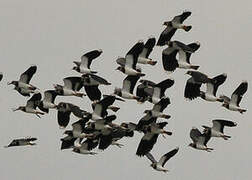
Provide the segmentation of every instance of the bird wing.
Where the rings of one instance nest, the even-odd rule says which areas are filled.
[[[199,138],[202,134],[201,133],[197,128],[193,127],[190,132],[190,137],[193,141],[195,144],[199,141]]]
[[[110,83],[105,79],[97,75],[93,74],[89,74],[90,77],[94,80],[100,84],[107,85],[111,85],[111,83]]]
[[[31,66],[31,67],[27,69],[24,73],[21,74],[19,81],[24,83],[29,84],[30,81],[33,76],[36,72],[37,68],[37,66]]]
[[[175,81],[173,79],[169,79],[169,78],[165,80],[164,80],[159,83],[155,85],[154,92],[156,88],[159,88],[160,90],[160,98],[162,98],[164,96],[166,89],[171,87],[172,86],[173,86]]]
[[[125,57],[126,61],[125,64],[125,66],[129,68],[136,69],[136,66],[139,54],[141,53],[144,47],[144,43],[141,41],[140,41],[136,43],[128,52]]]
[[[163,112],[163,111],[170,103],[170,98],[166,97],[168,98],[162,98],[158,103],[153,106],[153,110],[159,112]]]
[[[90,64],[91,66],[92,60],[93,60],[101,55],[102,51],[103,50],[94,50],[92,51],[91,51],[85,54],[81,57],[81,69],[82,67],[85,68],[90,69]]]
[[[158,136],[158,134],[155,134],[147,132],[142,138],[138,146],[137,150],[136,155],[140,156],[144,156],[145,155],[152,150],[153,147],[157,140]]]
[[[151,37],[151,39],[150,37],[144,45],[144,47],[142,51],[139,55],[141,57],[148,58],[154,47],[156,43],[156,41],[155,37]]]
[[[234,104],[238,106],[239,106],[240,100],[241,102],[242,97],[246,92],[248,88],[248,83],[247,81],[243,81],[237,88],[233,93],[231,97],[231,102],[229,103]]]
[[[188,79],[185,87],[184,93],[184,97],[190,99],[188,100],[192,100],[198,97],[199,95],[200,97],[200,91],[201,83],[196,82],[193,77],[192,77]]]
[[[57,116],[58,124],[61,128],[65,128],[68,124],[70,120],[70,117],[71,111],[58,111]]]
[[[178,152],[179,148],[175,148],[177,149],[174,149],[169,152],[165,154],[160,158],[159,162],[162,166],[163,168],[164,166],[169,159],[171,158]]]
[[[157,46],[164,46],[168,40],[169,42],[170,40],[175,33],[177,29],[176,29],[171,26],[167,26],[162,32],[159,37],[157,44]]]
[[[164,70],[169,71],[173,71],[178,67],[178,63],[176,57],[178,50],[176,50],[176,49],[172,47],[169,47],[165,49],[162,52],[162,61]]]
[[[218,87],[224,83],[227,77],[227,74],[223,73],[223,74],[217,76],[212,79],[216,82],[214,83],[213,84],[213,95],[216,96],[216,94]]]
[[[100,89],[99,91],[98,85],[94,85],[96,86],[84,86],[85,91],[89,99],[92,101],[98,100],[98,102],[101,98],[101,94],[102,96]]]
[[[123,81],[123,88],[122,88],[123,90],[132,94],[133,94],[134,86],[135,88],[136,83],[140,77],[141,76],[132,76],[130,75],[126,77]]]
[[[175,22],[179,23],[183,23],[185,19],[187,19],[191,14],[191,12],[190,11],[186,11],[181,14],[174,17],[172,21]]]
[[[33,108],[31,109],[36,109],[37,105],[38,106],[41,99],[42,98],[41,93],[37,93],[33,95],[27,102],[26,107]]]
[[[44,100],[43,98],[44,101],[54,103],[55,99],[57,95],[56,91],[54,90],[48,90],[44,92]]]
[[[117,63],[118,64],[123,67],[124,67],[126,63],[126,59],[123,57],[118,57],[116,61]]]
[[[157,163],[157,162],[151,153],[150,152],[145,155],[152,163]]]
[[[178,52],[182,54],[179,54],[179,60],[181,60],[186,61],[189,65],[190,63],[190,58],[192,53],[182,51]],[[193,42],[195,43],[191,43],[187,45],[189,47],[193,49],[194,51],[194,52],[198,50],[200,46],[200,43],[198,42]]]
[[[196,51],[194,49],[187,45],[179,41],[173,41],[173,43],[175,43],[178,48],[188,53],[193,53]]]
[[[232,121],[224,120],[220,119],[216,119],[212,121],[213,123],[213,129],[220,132],[224,133],[224,126],[232,127],[237,126],[237,123],[236,123]]]
[[[64,85],[65,88],[70,89],[74,91],[79,91],[83,86],[83,82],[81,77],[68,77],[63,79]]]

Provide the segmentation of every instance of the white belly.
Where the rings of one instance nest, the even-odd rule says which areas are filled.
[[[149,63],[147,62],[151,60],[143,57],[138,57],[138,63],[145,64]]]
[[[122,97],[126,99],[133,99],[134,97],[134,95],[129,93],[129,92],[122,91]]]
[[[213,102],[217,101],[217,97],[213,96],[214,95],[208,94],[206,92],[205,96],[205,100]]]
[[[125,74],[130,75],[136,75],[140,73],[135,70],[134,69],[125,67]]]
[[[64,88],[63,91],[64,92],[64,96],[71,96],[75,94],[75,92],[73,90]]]
[[[186,69],[190,69],[191,67],[191,65],[186,62],[184,62],[178,61],[179,67],[179,68]]]

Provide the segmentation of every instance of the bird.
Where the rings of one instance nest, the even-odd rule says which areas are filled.
[[[93,112],[88,114],[92,120],[97,120],[105,118],[108,114],[107,109],[110,109],[108,108],[112,106],[111,105],[115,102],[115,100],[123,101],[124,103],[124,100],[113,95],[105,95],[103,99],[97,102],[95,102],[92,104]],[[113,109],[113,106],[112,109],[113,111],[117,111],[119,109]]]
[[[120,66],[115,70],[118,70],[122,72],[127,75],[138,76],[144,76],[146,75],[140,72],[142,71],[137,71],[136,66],[138,59],[139,55],[142,51],[144,47],[144,44],[142,40],[140,40],[129,50],[125,57],[125,66]]]
[[[64,134],[68,135],[66,136],[65,137],[60,139],[61,141],[61,150],[73,148],[74,147],[74,143],[77,138],[73,137],[73,132],[71,131],[65,131]]]
[[[24,138],[16,139],[12,140],[12,141],[9,145],[5,146],[4,147],[6,148],[16,146],[23,146],[30,145],[32,146],[37,144],[32,141],[36,141],[37,139],[38,138],[30,137],[26,137],[28,138]]]
[[[82,76],[83,80],[83,83],[85,91],[88,97],[91,101],[99,101],[101,98],[102,94],[98,87],[100,85],[112,85],[108,81],[101,77],[93,74],[87,74]]]
[[[151,84],[148,85],[152,86],[152,88],[147,88],[144,90],[149,96],[148,101],[154,104],[158,103],[164,96],[165,98],[165,91],[169,88],[173,86],[175,82],[174,79],[170,78],[167,79],[162,81],[157,84],[156,83],[153,87]]]
[[[26,94],[33,93],[38,89],[38,88],[30,84],[29,84],[31,79],[36,72],[37,70],[37,66],[33,65],[34,66],[29,67],[26,71],[21,74],[19,80],[17,81],[12,81],[7,84],[9,85],[13,84],[15,87],[14,89],[18,91],[21,95],[25,96],[29,96]]]
[[[157,84],[153,82],[148,80],[141,79],[139,82],[142,83],[138,85],[137,88],[136,92],[136,96],[140,97],[141,98],[137,101],[140,103],[143,103],[148,100],[149,96],[149,95],[146,91],[145,93],[145,89],[150,88],[151,88]]]
[[[166,97],[167,98],[163,98],[157,103],[153,106],[152,110],[145,110],[144,113],[149,114],[150,114],[150,116],[155,118],[155,117],[159,118],[157,117],[168,119],[172,116],[163,113],[163,111],[170,103],[170,98]]]
[[[36,109],[37,108],[39,103],[41,99],[41,94],[39,93],[34,94],[28,101],[27,100],[26,106],[20,106],[16,109],[13,109],[13,111],[16,111],[20,110],[24,112],[34,114],[38,117],[40,118],[39,114],[40,115],[44,115],[44,113]]]
[[[220,137],[224,139],[225,140],[229,140],[227,139],[232,137],[231,136],[225,135],[224,132],[224,128],[225,126],[229,127],[233,127],[237,126],[237,123],[236,123],[232,121],[220,119],[214,119],[216,120],[212,120],[213,125],[214,126],[210,127],[204,125],[201,127],[205,128],[205,132],[206,131],[209,129],[211,133],[211,137]]]
[[[190,132],[190,137],[193,141],[193,143],[190,143],[189,146],[195,149],[202,150],[209,152],[210,152],[214,149],[212,148],[207,147],[207,144],[211,137],[211,131],[208,129],[202,133],[195,127],[193,127]]]
[[[137,149],[136,155],[141,157],[142,156],[146,155],[147,153],[151,151],[153,147],[156,142],[159,135],[160,134],[172,135],[172,132],[166,131],[163,128],[169,123],[165,122],[161,122],[159,123],[153,123],[145,127],[144,132],[144,136],[142,137]]]
[[[123,87],[121,88],[117,88],[117,86],[114,90],[114,94],[126,99],[134,99],[138,101],[141,98],[133,94],[134,86],[135,88],[136,83],[140,77],[141,76],[128,75],[123,81]]]
[[[181,14],[176,16],[170,21],[166,21],[162,24],[166,26],[166,27],[160,35],[157,44],[157,46],[164,46],[167,41],[171,41],[170,40],[175,33],[177,29],[184,29],[187,33],[193,27],[191,26],[187,26],[183,24],[182,24],[186,18],[188,18],[191,14],[191,12],[190,11],[186,11]]]
[[[216,80],[210,78],[205,74],[198,71],[190,71],[190,70],[185,73],[189,75],[192,77],[187,80],[184,92],[184,97],[187,99],[192,100],[200,96],[200,88],[203,83],[210,83],[215,84],[216,82]]]
[[[103,51],[100,49],[96,50],[93,50],[89,52],[88,52],[81,56],[81,62],[77,61],[72,62],[77,65],[72,69],[82,74],[92,74],[90,73],[94,74],[98,72],[90,70],[90,66],[93,60],[100,56]]]
[[[48,90],[44,92],[44,96],[43,100],[39,102],[38,107],[41,111],[48,113],[49,113],[49,109],[53,109],[57,108],[57,106],[54,102],[57,95],[58,95],[56,91],[54,90]]]
[[[82,97],[86,95],[84,93],[78,92],[83,86],[83,82],[82,77],[79,77],[73,76],[71,77],[67,77],[63,79],[64,85],[64,86],[58,84],[54,84],[54,87],[57,94],[61,96],[73,96]]]
[[[227,77],[227,74],[225,73],[222,74],[217,76],[213,78],[214,82],[210,82],[206,83],[206,92],[200,91],[200,97],[205,100],[208,101],[213,102],[217,101],[219,102],[223,102],[223,99],[222,99],[218,97],[216,97],[216,94],[218,87],[224,83]]]
[[[3,74],[4,73],[0,72],[0,82],[3,78]]]
[[[178,146],[177,148],[174,149],[163,155],[159,160],[160,161],[155,160],[155,159],[151,153],[147,153],[145,156],[153,163],[150,166],[154,169],[158,171],[165,172],[165,173],[169,171],[166,169],[164,169],[164,166],[168,160],[174,156],[179,150]]]
[[[58,110],[57,114],[57,118],[58,124],[61,129],[66,128],[70,120],[70,116],[72,112],[76,117],[81,118],[83,118],[87,113],[87,112],[81,109],[77,106],[71,103],[61,102],[57,105],[57,110]]]
[[[192,69],[196,70],[200,67],[197,65],[193,65],[190,63],[190,59],[192,52],[187,52],[184,47],[191,48],[193,51],[194,52],[198,50],[200,46],[200,44],[199,42],[195,42],[187,45],[184,44],[180,46],[182,47],[181,49],[179,45],[178,47],[170,46],[168,47],[162,51],[162,61],[164,70],[168,72],[169,73],[171,73],[177,69],[175,68]],[[178,41],[173,41],[177,44],[180,45],[181,43],[180,41],[178,44]],[[177,54],[179,54],[179,59],[176,58]],[[171,45],[173,44],[171,43],[170,43]]]
[[[242,81],[241,83],[235,90],[232,94],[231,97],[231,99],[228,97],[224,95],[221,95],[220,98],[223,99],[224,102],[223,102],[222,106],[232,111],[237,111],[241,113],[242,114],[247,111],[247,110],[240,107],[239,105],[241,100],[243,96],[246,92],[248,88],[248,82],[246,81]]]
[[[149,56],[153,49],[156,43],[156,41],[155,37],[150,37],[144,45],[144,48],[143,48],[141,53],[139,55],[137,61],[137,63],[143,64],[147,64],[154,65],[158,62],[157,61],[153,61],[153,60],[149,58]]]
[[[95,152],[91,152],[93,151],[88,150],[88,144],[85,140],[83,143],[79,143],[80,139],[78,138],[75,140],[76,144],[73,149],[72,151],[76,153],[88,155],[94,155],[98,153]]]

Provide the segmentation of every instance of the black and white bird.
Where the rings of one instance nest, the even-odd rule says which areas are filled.
[[[144,45],[143,41],[138,41],[129,51],[126,55],[125,58],[125,66],[120,66],[115,70],[118,70],[122,72],[127,75],[138,76],[142,76],[146,75],[142,73],[136,69],[136,65],[138,60],[138,58],[144,47]]]
[[[78,92],[83,86],[83,81],[82,77],[68,77],[63,79],[64,85],[64,86],[56,84],[54,84],[54,88],[55,88],[57,94],[63,96],[73,96],[82,97],[86,94],[79,92]]]
[[[37,144],[32,141],[36,141],[38,139],[33,137],[29,137],[27,138],[15,139],[7,146],[3,146],[7,148],[9,147],[18,146],[35,145]]]
[[[153,123],[145,127],[144,132],[145,133],[140,142],[137,149],[136,155],[139,156],[143,156],[145,155],[152,150],[153,147],[156,142],[159,135],[160,134],[172,135],[172,132],[166,131],[163,128],[169,123],[165,122],[162,122],[158,123]]]
[[[207,130],[203,132],[205,133],[201,133],[197,128],[193,127],[190,132],[190,137],[193,141],[193,143],[190,143],[189,146],[191,146],[191,147],[199,150],[203,150],[209,152],[210,152],[214,149],[212,148],[207,147],[207,144],[211,137],[211,131],[209,129],[205,129]]]
[[[196,71],[188,71],[185,73],[189,75],[192,77],[187,80],[184,92],[184,97],[190,100],[192,100],[200,96],[200,88],[202,84],[208,83],[215,84],[216,82],[216,80],[210,78],[206,75],[200,72]]]
[[[188,69],[192,69],[196,70],[200,67],[197,65],[192,65],[190,62],[190,58],[192,53],[198,50],[200,46],[200,43],[198,42],[193,43],[186,45],[178,41],[173,41],[173,42],[169,44],[172,45],[168,47],[162,51],[162,57],[163,67],[166,72],[171,73],[176,70],[176,68]],[[191,52],[187,49],[190,48],[193,50]],[[177,54],[179,54],[179,59],[176,58]]]
[[[137,63],[143,64],[147,64],[154,65],[158,62],[157,61],[153,61],[153,60],[149,58],[149,56],[153,49],[156,43],[156,41],[155,37],[150,37],[144,45],[144,47],[142,51],[139,55],[138,58]]]
[[[126,77],[123,81],[123,86],[122,88],[118,88],[116,87],[114,91],[114,95],[115,94],[123,98],[128,99],[134,99],[138,101],[141,98],[133,94],[133,91],[137,81],[139,80],[140,76],[136,76],[130,75]]]
[[[18,91],[21,95],[25,96],[29,96],[29,93],[34,93],[37,88],[38,90],[38,88],[30,84],[29,84],[31,79],[36,72],[37,70],[37,66],[34,65],[29,68],[23,73],[21,75],[18,81],[13,81],[9,83],[8,84],[8,85],[12,84],[16,87],[14,89]]]
[[[44,92],[44,97],[42,101],[41,100],[38,106],[39,109],[44,112],[49,113],[49,109],[53,109],[57,108],[57,106],[54,102],[57,95],[58,95],[56,91],[54,90],[48,90]]]
[[[89,114],[92,120],[97,120],[105,118],[108,114],[107,110],[110,109],[113,111],[117,111],[118,109],[113,106],[111,108],[111,105],[116,101],[114,100],[124,101],[124,100],[113,95],[105,95],[103,99],[99,101],[92,104],[93,112]]]
[[[147,80],[145,80],[142,79],[138,82],[142,83],[137,86],[136,95],[137,96],[141,99],[138,100],[138,102],[143,103],[149,99],[149,94],[145,91],[147,88],[151,88],[155,86],[157,84],[151,81]]]
[[[72,69],[82,74],[98,73],[96,71],[92,71],[90,68],[90,66],[93,60],[100,56],[102,52],[102,50],[100,49],[96,50],[94,50],[87,53],[82,56],[81,57],[81,62],[77,61],[75,61],[73,62],[77,65]]]
[[[78,137],[75,141],[75,145],[73,149],[73,152],[81,154],[90,155],[94,155],[98,153],[90,151],[88,146],[89,146],[88,142],[86,141],[85,141],[81,143],[80,144],[80,140]]]
[[[218,97],[216,97],[216,95],[218,87],[224,83],[227,77],[227,74],[225,73],[222,74],[217,76],[213,78],[213,81],[211,82],[206,83],[206,92],[200,91],[200,97],[205,100],[207,101],[214,102],[216,101],[223,102],[223,99],[222,99]]]
[[[147,88],[144,90],[149,96],[149,100],[148,98],[149,102],[150,102],[154,104],[158,103],[164,96],[165,98],[165,92],[168,88],[172,87],[175,81],[173,80],[175,79],[169,78],[165,80],[164,80],[157,84],[153,86],[151,87],[153,88]],[[150,84],[149,84],[150,86],[152,85]]]
[[[156,160],[151,153],[147,153],[146,156],[152,163],[151,166],[152,168],[158,171],[165,172],[165,173],[169,171],[168,170],[164,168],[164,166],[168,160],[174,156],[178,152],[179,148],[178,147],[165,154],[159,159],[159,161]]]
[[[27,101],[26,106],[20,106],[16,109],[12,110],[15,111],[16,111],[20,110],[24,112],[34,114],[40,118],[39,114],[40,115],[44,115],[44,113],[36,109],[38,106],[41,100],[41,98],[42,98],[40,93],[37,93],[35,94]]]
[[[74,147],[74,143],[77,138],[73,137],[73,132],[71,131],[65,131],[64,134],[68,135],[66,136],[65,137],[60,139],[61,141],[61,150],[73,148]]]
[[[186,11],[181,14],[177,16],[174,17],[171,21],[167,21],[162,24],[166,26],[166,27],[160,35],[157,44],[157,46],[164,46],[167,41],[171,41],[170,40],[175,33],[177,29],[184,29],[187,33],[193,27],[191,26],[187,26],[183,24],[184,20],[191,15],[191,12],[187,11]]]
[[[152,109],[153,110],[145,110],[144,113],[149,114],[150,114],[151,117],[158,118],[163,118],[168,119],[172,116],[163,113],[164,109],[170,104],[170,98],[166,97],[167,98],[162,98],[158,103],[154,104],[154,105]]]
[[[81,109],[77,106],[73,104],[64,102],[60,102],[57,106],[57,110],[58,110],[57,116],[58,124],[61,129],[66,127],[68,124],[70,120],[70,116],[72,112],[76,117],[80,118],[84,118],[87,112]]]
[[[214,126],[210,127],[204,125],[201,127],[205,128],[205,132],[206,131],[209,129],[211,133],[211,137],[220,137],[226,140],[229,140],[227,139],[232,137],[224,134],[224,129],[225,125],[227,127],[233,127],[237,126],[237,123],[236,123],[232,121],[220,119],[216,119],[212,121],[213,125]]]
[[[241,114],[247,111],[246,109],[240,107],[239,105],[241,100],[243,96],[246,92],[248,88],[248,83],[247,81],[243,81],[236,89],[232,94],[231,97],[231,99],[228,97],[224,95],[221,95],[220,98],[223,99],[224,102],[223,102],[222,106],[232,111],[237,111],[241,113]]]
[[[87,74],[82,76],[83,80],[83,83],[85,91],[88,97],[91,101],[99,101],[101,98],[102,94],[98,87],[100,85],[112,85],[107,80],[99,76],[92,74]]]

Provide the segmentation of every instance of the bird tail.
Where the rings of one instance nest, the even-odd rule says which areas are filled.
[[[211,148],[208,148],[207,146],[206,151],[208,152],[210,152],[215,149]]]
[[[157,62],[158,61],[153,61],[151,60],[147,62],[149,64],[154,66]]]
[[[91,71],[90,70],[91,74],[96,74],[98,72],[96,71]]]
[[[187,32],[191,30],[192,26],[183,26],[183,29]]]
[[[137,74],[141,77],[146,76],[144,75],[146,74],[142,73]]]
[[[109,106],[108,110],[109,109],[113,111],[113,112],[117,112],[120,108],[115,106]]]
[[[190,65],[191,69],[198,70],[198,68],[201,66],[195,65],[191,65],[191,67]]]
[[[221,137],[225,140],[229,140],[227,139],[231,138],[231,136],[225,135]]]
[[[242,114],[248,110],[245,109],[239,109],[239,112]]]
[[[172,135],[172,132],[166,131],[163,132],[163,133],[170,136]]]
[[[172,117],[169,115],[164,114],[163,113],[162,118],[168,119]]]
[[[81,97],[85,96],[85,94],[80,92],[76,92],[74,95],[78,97],[79,97],[83,98]]]

